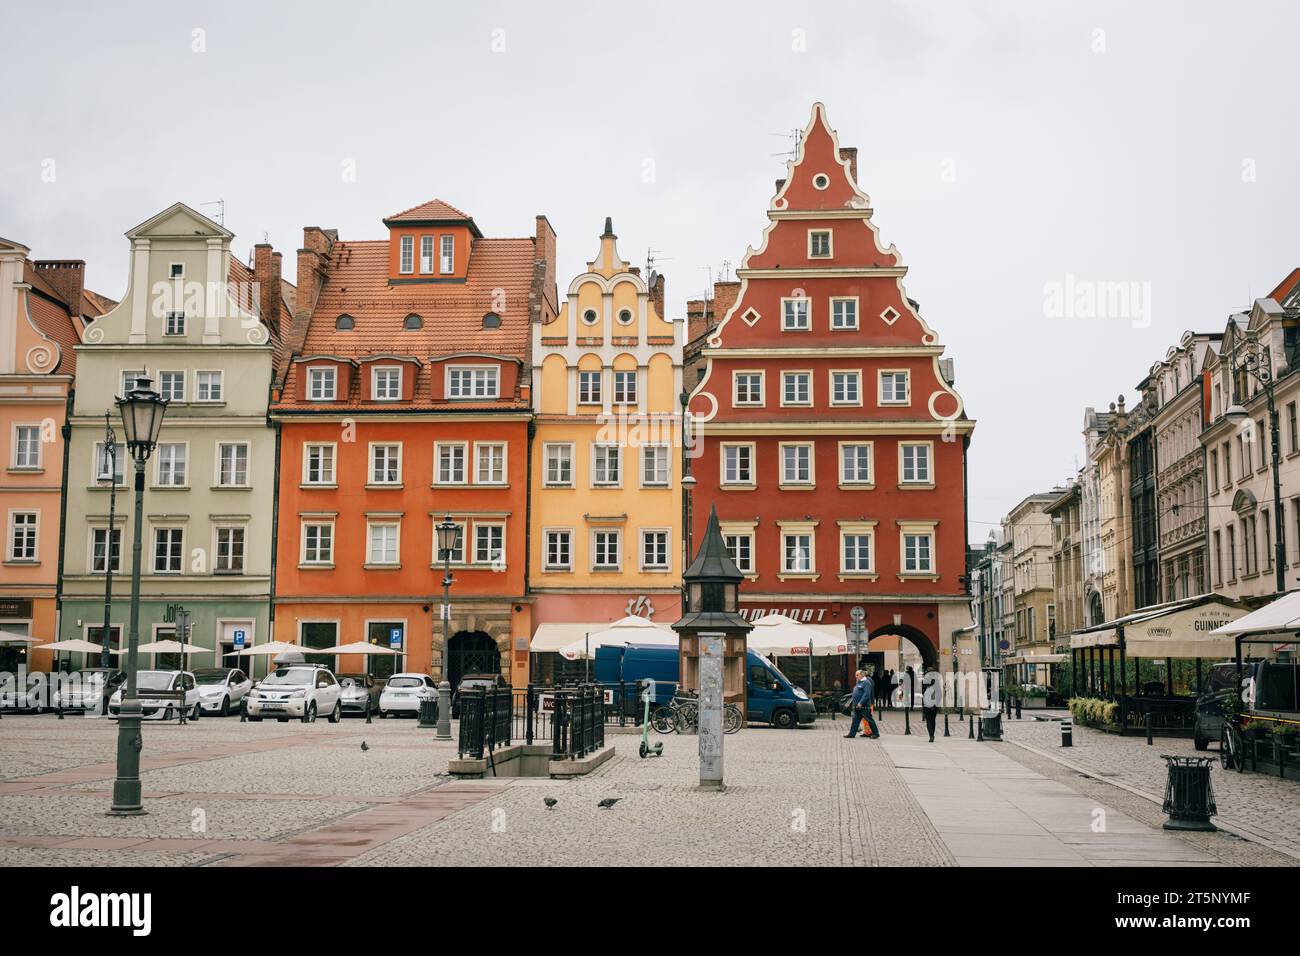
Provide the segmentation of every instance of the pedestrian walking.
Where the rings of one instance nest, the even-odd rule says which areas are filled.
[[[872,680],[864,670],[857,670],[855,676],[857,681],[855,685],[851,702],[852,721],[849,732],[844,736],[850,739],[856,737],[861,722],[865,719],[870,733],[865,736],[876,739],[880,734],[871,712],[872,705],[874,698],[874,686]]]
[[[939,693],[939,675],[937,671],[931,670],[924,674],[922,680],[922,715],[929,737],[929,742],[934,742],[938,711]]]

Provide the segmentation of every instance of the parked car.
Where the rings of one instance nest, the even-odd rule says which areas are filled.
[[[52,691],[52,704],[55,709],[91,711],[103,715],[107,713],[108,702],[116,691],[124,685],[126,680],[125,672],[116,668],[93,667],[84,669],[72,675],[60,675],[60,685]]]
[[[349,673],[336,675],[341,688],[341,701],[343,712],[360,714],[373,713],[379,710],[381,686],[370,674]]]
[[[182,708],[191,719],[199,717],[199,692],[192,672],[175,670],[145,670],[138,672],[136,686],[143,719],[169,720],[178,715]],[[126,685],[124,681],[109,699],[108,718],[115,719],[119,717]],[[151,696],[150,691],[175,692],[184,690],[183,705],[180,700]]]
[[[48,698],[46,680],[49,675],[41,674],[39,683],[31,680],[34,674],[27,674],[28,681],[20,686],[16,676],[11,673],[0,674],[0,708],[16,711],[29,711],[39,714],[45,709]]]
[[[437,686],[429,675],[414,673],[398,673],[388,678],[379,699],[379,714],[381,718],[400,713],[407,713],[417,717],[422,702],[428,700],[437,701]]]
[[[342,689],[330,668],[320,664],[292,663],[277,667],[262,680],[247,697],[247,716],[250,721],[259,721],[266,717],[272,717],[283,723],[294,717],[305,723],[314,721],[318,715],[325,714],[331,722],[337,723],[342,717]]]
[[[228,716],[248,694],[252,688],[252,681],[243,671],[237,668],[216,667],[212,668],[195,669],[194,674],[198,686],[201,704],[205,712],[213,712],[221,716]]]
[[[453,719],[460,719],[460,703],[461,693],[464,689],[474,687],[489,687],[504,686],[505,682],[500,674],[471,674],[463,677],[453,694],[452,701],[452,711],[451,715]]]

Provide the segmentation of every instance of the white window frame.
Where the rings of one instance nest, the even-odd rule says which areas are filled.
[[[753,528],[737,529],[729,529],[724,526],[722,530],[723,539],[729,554],[739,570],[747,576],[755,574],[754,568],[755,548],[755,534]],[[730,539],[735,538],[738,543],[742,538],[748,542],[748,560],[743,563],[738,560],[739,547],[736,552],[732,551]]]
[[[154,478],[154,488],[181,489],[189,487],[191,469],[190,464],[189,445],[188,441],[161,441],[155,446],[154,457],[155,461]],[[183,469],[182,480],[178,482],[175,478],[175,459],[171,458],[171,480],[166,483],[162,482],[164,461],[163,450],[165,448],[181,448],[181,462]]]
[[[308,380],[307,385],[307,400],[315,402],[332,402],[338,399],[338,369],[333,366],[312,366],[307,369]]]
[[[816,446],[814,442],[779,442],[779,486],[784,487],[815,487],[816,482],[815,465]],[[786,466],[786,449],[806,449],[807,455],[807,467],[808,475],[807,479],[792,478],[788,476]]]
[[[401,365],[374,365],[371,370],[371,401],[400,401],[402,396],[403,382],[403,369]],[[395,394],[380,394],[380,383],[381,375],[386,377],[390,374],[395,374]]]
[[[579,369],[577,380],[577,404],[595,406],[603,405],[603,370]],[[590,386],[594,381],[596,394],[592,398],[592,390]]]
[[[542,544],[543,550],[542,559],[544,572],[571,572],[574,567],[574,529],[561,527],[544,527],[542,531]],[[564,536],[566,543],[567,561],[563,564],[552,562],[551,536]]]
[[[883,406],[904,407],[911,405],[910,369],[878,369],[878,403]],[[887,375],[892,377],[900,374],[904,377],[904,396],[901,400],[895,397],[887,398],[885,392],[885,381]]]
[[[94,441],[92,449],[92,483],[96,485],[107,486],[108,475],[100,470],[101,459],[106,465],[107,457],[104,441]],[[125,482],[125,459],[129,453],[124,442],[119,441],[116,446],[113,481],[113,486],[123,486]]]
[[[813,406],[814,372],[810,369],[796,369],[781,371],[781,387],[779,403],[780,407],[808,407]],[[801,400],[789,398],[788,389],[790,382],[802,376],[806,379],[805,399]]]
[[[403,483],[403,443],[394,441],[372,441],[368,443],[367,487],[401,487]],[[389,479],[386,475],[389,466],[392,462],[392,457],[385,453],[385,476],[378,478],[376,473],[377,457],[377,452],[381,449],[396,449],[395,460],[395,479]]]
[[[374,568],[397,568],[401,566],[401,522],[399,518],[391,517],[377,517],[367,516],[367,533],[366,566]],[[393,529],[393,561],[381,560],[375,560],[374,540],[374,530],[381,529]]]
[[[414,273],[415,265],[415,237],[411,235],[401,235],[399,239],[399,273],[405,275]]]
[[[816,564],[816,533],[814,528],[806,527],[790,528],[782,527],[780,531],[780,559],[781,575],[802,577],[817,575]],[[805,568],[791,567],[788,562],[789,553],[787,547],[788,539],[808,537],[807,562],[809,567]]]
[[[151,526],[150,544],[151,548],[150,565],[152,574],[170,576],[183,574],[185,561],[185,529],[183,525],[161,524]],[[160,532],[169,532],[169,555],[170,559],[170,538],[172,533],[179,533],[180,537],[179,558],[179,567],[175,570],[168,569],[158,570],[158,536]]]
[[[451,274],[455,272],[455,236],[451,234],[442,234],[440,238],[439,253],[439,266],[441,275]]]
[[[40,535],[41,513],[39,509],[23,508],[9,509],[5,553],[7,563],[35,564],[40,562]],[[31,553],[18,554],[16,548],[20,517],[22,520],[24,553],[30,543]],[[32,518],[30,522],[26,521],[27,518]]]
[[[333,567],[334,563],[335,527],[336,523],[334,519],[315,516],[302,516],[300,520],[300,565],[307,567]],[[322,557],[321,538],[317,534],[316,555],[314,559],[308,556],[308,528],[328,528],[328,557]]]
[[[623,568],[623,559],[622,544],[623,530],[619,528],[591,528],[590,533],[590,568],[592,572],[621,572]],[[597,564],[598,548],[597,541],[599,536],[614,535],[616,565]]]
[[[225,577],[236,577],[246,574],[249,554],[249,537],[247,523],[218,523],[213,526],[213,561],[212,566],[213,574]],[[240,559],[240,566],[237,570],[233,569],[221,569],[220,564],[222,556],[221,537],[223,532],[242,532],[242,537]]]
[[[470,484],[471,465],[469,458],[469,442],[436,442],[434,448],[434,485],[445,486],[461,486]],[[443,479],[442,456],[443,449],[454,450],[458,449],[460,454],[460,467],[461,477],[457,479]]]
[[[575,486],[575,442],[543,442],[542,466],[543,474],[543,486],[555,488],[571,488]],[[552,480],[551,473],[552,452],[561,449],[567,449],[568,480]]]
[[[824,260],[834,258],[833,243],[833,230],[820,227],[807,229],[807,255],[808,259]],[[819,255],[814,252],[814,238],[823,234],[826,238],[826,253]]]
[[[813,322],[813,306],[812,299],[806,295],[780,298],[781,318],[781,331],[806,332],[811,331]],[[787,303],[803,303],[805,307],[804,314],[805,321],[803,325],[791,324],[791,315],[787,310]],[[796,308],[795,314],[796,318],[799,311]]]
[[[95,542],[96,534],[102,531],[105,535],[106,545],[106,565],[112,564],[111,573],[116,574],[121,573],[122,561],[122,547],[124,543],[123,527],[117,526],[111,527],[106,523],[91,525],[88,529],[88,537],[87,568],[89,573],[93,575],[101,575],[109,572],[103,569],[97,570],[95,566]],[[114,564],[112,554],[112,532],[116,532],[118,539],[117,559]]]
[[[614,369],[613,374],[613,386],[612,403],[618,405],[634,405],[638,404],[639,386],[639,370]]]
[[[919,576],[930,577],[935,575],[935,567],[937,543],[936,526],[932,523],[911,523],[899,521],[899,577]],[[928,563],[926,567],[909,569],[907,562],[907,543],[909,538],[928,538]]]
[[[135,384],[139,379],[149,377],[148,369],[123,369],[120,374],[121,396],[125,397],[134,388]]]
[[[732,372],[732,404],[736,407],[763,407],[765,403],[765,370],[757,369],[739,369]],[[740,394],[740,387],[741,377],[757,376],[757,399],[749,398],[741,401]]]
[[[419,272],[426,275],[434,273],[434,246],[435,236],[431,234],[420,235]]]
[[[875,577],[877,573],[877,546],[875,530],[875,522],[841,522],[839,534],[839,567],[841,576],[866,577]],[[847,545],[847,540],[851,537],[868,539],[868,565],[864,567],[849,567]]]
[[[195,390],[193,402],[197,404],[220,404],[225,402],[224,381],[224,370],[200,369],[195,371]],[[208,379],[209,393],[208,397],[203,396],[204,376],[212,376]],[[217,392],[216,397],[212,397],[210,385],[215,382]]]
[[[498,365],[477,364],[473,365],[456,365],[446,366],[445,395],[448,400],[467,401],[496,400],[500,395],[500,369]],[[480,375],[485,384],[490,382],[492,390],[480,392]],[[468,375],[468,394],[460,387],[466,375]]]
[[[623,488],[624,459],[622,446],[616,443],[602,442],[592,442],[590,460],[590,484],[592,488]],[[598,464],[602,459],[602,451],[607,453],[612,450],[614,452],[617,470],[617,478],[613,481],[607,480],[598,480]],[[608,475],[607,456],[605,470]]]
[[[671,449],[669,445],[664,443],[647,443],[640,446],[638,473],[640,488],[666,488],[671,484],[672,476],[672,468]],[[653,462],[657,467],[660,459],[662,460],[662,478],[659,477],[660,468],[656,467],[654,475],[647,477],[647,466]]]
[[[504,442],[490,441],[492,442],[474,442],[474,476],[473,480],[474,484],[502,487],[508,485],[508,444]],[[500,449],[500,479],[495,479],[483,475],[482,451],[494,449]]]
[[[163,335],[170,338],[181,337],[187,335],[187,316],[185,310],[168,310],[164,312],[163,327]]]
[[[859,296],[832,296],[830,300],[830,331],[854,331],[859,329],[860,323],[860,309]],[[845,303],[852,303],[852,324],[839,324],[836,306]]]
[[[251,470],[252,466],[251,445],[249,441],[217,441],[215,445],[213,486],[220,488],[251,488]],[[227,448],[240,448],[244,449],[243,462],[244,479],[241,483],[236,481],[228,482],[222,482],[222,464],[223,450]]]
[[[861,407],[863,403],[862,374],[861,369],[830,369],[828,377],[828,400],[831,406],[850,407]],[[836,376],[849,376],[855,383],[856,399],[835,399]]]
[[[303,444],[302,479],[302,485],[314,487],[336,487],[337,451],[337,442],[308,442]],[[328,450],[328,461],[329,465],[328,478],[324,478],[324,468],[320,469],[322,476],[316,480],[311,479],[311,460],[313,450]]]
[[[839,461],[839,482],[841,487],[866,488],[874,487],[875,466],[874,457],[874,442],[868,441],[842,441],[838,443]],[[847,472],[845,455],[848,450],[865,447],[867,451],[867,474],[865,478],[858,476],[850,477]]]
[[[37,471],[43,468],[43,452],[42,427],[41,423],[20,422],[13,424],[12,435],[11,467],[15,470]],[[25,462],[19,458],[19,454],[21,445],[20,432],[31,429],[35,435],[34,451],[36,460]]]
[[[474,530],[472,564],[478,567],[487,567],[501,571],[506,570],[506,522],[502,520],[476,520],[472,525]],[[500,546],[500,556],[498,561],[493,561],[490,555],[487,559],[480,559],[480,532],[495,531],[499,532]]]
[[[673,541],[671,528],[666,527],[639,528],[638,539],[638,563],[640,571],[646,573],[662,573],[671,571],[673,560]],[[646,547],[648,536],[663,536],[663,562],[650,563],[646,561]]]
[[[756,443],[750,442],[722,442],[720,446],[719,458],[720,476],[720,485],[724,487],[742,487],[751,488],[756,486]],[[727,450],[732,449],[748,449],[748,479],[739,478],[729,479],[727,475]],[[739,458],[736,463],[739,467]]]
[[[470,525],[468,519],[452,517],[452,524],[456,526],[458,530],[457,541],[460,547],[453,550],[450,563],[452,567],[468,567],[467,560],[467,549],[470,545],[469,538]],[[437,532],[436,527],[443,519],[442,514],[430,515],[434,526],[432,537],[432,550],[433,558],[431,566],[441,569],[444,565],[444,561],[438,547]]]
[[[174,262],[169,262],[168,269],[168,280],[185,279],[185,264],[182,262]],[[179,272],[176,271],[179,267]]]
[[[158,377],[158,393],[171,404],[183,403],[186,401],[187,377],[185,370],[173,369],[159,370]],[[166,376],[179,376],[180,388],[178,397],[170,395],[166,386]]]
[[[898,446],[898,486],[933,487],[935,482],[934,441],[899,441]],[[926,474],[924,478],[918,477],[906,478],[906,448],[925,447],[926,451]]]

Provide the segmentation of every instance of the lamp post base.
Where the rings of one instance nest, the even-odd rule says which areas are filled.
[[[139,775],[139,759],[142,746],[140,705],[137,699],[129,698],[123,701],[119,716],[116,775],[113,786],[113,798],[109,814],[116,816],[141,815],[147,812],[142,808],[142,787]]]
[[[451,702],[452,690],[449,682],[444,680],[439,683],[438,690],[438,715],[435,739],[451,741]]]

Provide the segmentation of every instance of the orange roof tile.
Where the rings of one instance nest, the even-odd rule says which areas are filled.
[[[385,218],[383,222],[387,224],[395,222],[472,221],[472,217],[440,199],[436,198]]]
[[[60,296],[51,288],[30,260],[24,260],[24,280],[32,286],[27,301],[29,314],[42,333],[60,345],[61,357],[57,370],[58,374],[74,374],[76,362],[75,347],[81,343],[80,328]]]

